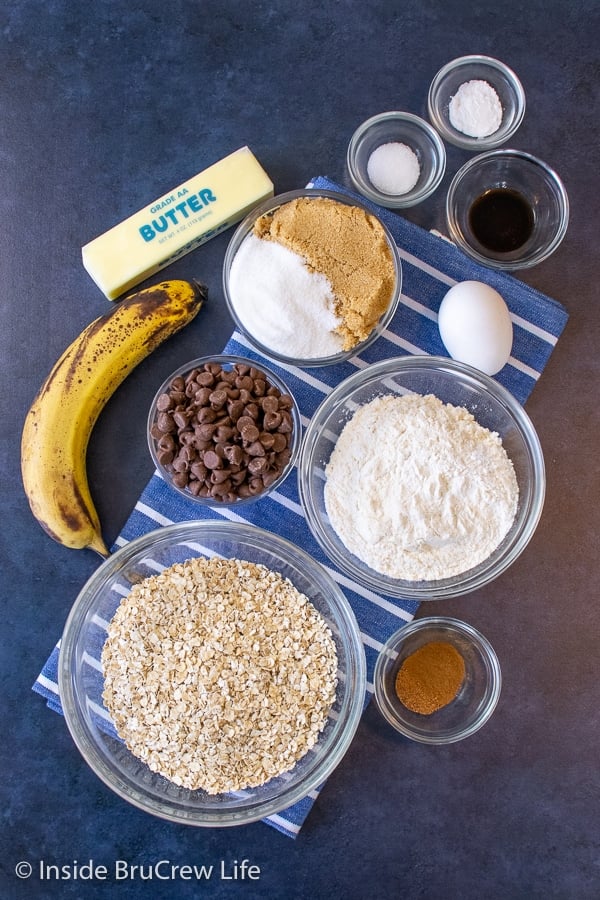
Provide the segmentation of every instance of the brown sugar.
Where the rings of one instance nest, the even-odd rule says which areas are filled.
[[[303,197],[285,203],[273,213],[259,217],[253,229],[257,236],[278,242],[302,257],[310,270],[323,274],[329,279],[335,299],[335,313],[342,321],[337,330],[343,339],[343,349],[348,350],[367,338],[391,301],[396,275],[393,259],[383,228],[376,218],[359,207],[347,205],[330,198],[316,197]]]
[[[422,646],[404,660],[397,674],[395,685],[396,694],[403,705],[414,712],[422,714],[430,714],[444,707],[455,699],[463,683],[465,676],[465,663],[463,657],[449,642],[433,641]]]

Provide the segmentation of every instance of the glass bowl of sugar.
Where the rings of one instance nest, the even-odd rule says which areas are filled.
[[[223,286],[226,302],[236,326],[239,340],[249,348],[281,364],[309,367],[337,364],[359,354],[382,334],[396,312],[400,297],[402,278],[400,258],[393,237],[385,225],[360,201],[340,192],[309,188],[288,192],[263,202],[251,211],[237,228],[227,248],[223,269]]]
[[[444,140],[463,149],[477,152],[498,147],[507,142],[515,133],[523,120],[526,102],[524,89],[516,74],[501,61],[491,57],[479,55],[469,55],[452,60],[440,69],[431,83],[428,95],[428,112],[430,120]]]
[[[363,196],[387,208],[404,208],[416,205],[431,195],[439,185],[445,172],[446,156],[444,145],[434,128],[418,116],[403,111],[390,111],[373,116],[361,124],[353,134],[347,152],[347,166],[352,182]]]

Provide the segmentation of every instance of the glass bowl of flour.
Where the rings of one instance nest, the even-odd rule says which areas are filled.
[[[498,147],[507,142],[515,133],[523,120],[526,102],[524,89],[516,74],[501,61],[491,57],[479,55],[469,55],[452,60],[439,70],[431,84],[428,95],[428,112],[430,120],[445,141],[464,149],[477,152]]]
[[[253,209],[236,229],[227,249],[223,269],[223,286],[226,303],[238,330],[251,349],[282,364],[310,367],[335,364],[353,357],[375,341],[392,319],[399,302],[402,280],[401,263],[396,245],[387,227],[361,202],[340,192],[309,188],[285,193],[265,201]]]
[[[351,376],[331,392],[316,411],[306,431],[298,467],[300,500],[310,529],[327,556],[340,570],[361,584],[383,595],[420,600],[432,600],[459,596],[486,585],[507,569],[525,549],[540,520],[545,494],[545,467],[540,443],[531,420],[513,396],[492,378],[458,361],[430,356],[407,356],[377,362]]]

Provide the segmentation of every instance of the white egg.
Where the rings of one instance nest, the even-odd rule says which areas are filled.
[[[441,338],[449,354],[452,358],[470,365],[489,375],[494,375],[502,369],[509,359],[513,341],[513,330],[508,308],[502,296],[490,286],[477,281],[464,281],[456,284],[445,295],[440,306],[438,324]]]

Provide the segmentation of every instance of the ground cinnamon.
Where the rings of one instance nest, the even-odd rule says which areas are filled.
[[[465,664],[462,656],[449,642],[433,641],[422,646],[404,660],[396,677],[395,688],[398,698],[404,706],[417,713],[428,715],[446,706],[457,696],[465,676]]]

